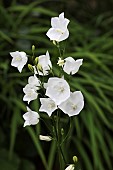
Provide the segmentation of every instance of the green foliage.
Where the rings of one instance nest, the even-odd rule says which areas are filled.
[[[70,17],[70,36],[65,45],[65,56],[71,56],[75,58],[84,58],[84,63],[77,75],[71,79],[70,83],[72,87],[72,90],[80,90],[83,92],[85,99],[85,107],[79,116],[72,118],[72,125],[66,146],[61,145],[64,150],[65,156],[71,163],[73,155],[77,155],[81,169],[94,170],[103,170],[107,169],[112,170],[113,148],[112,141],[113,123],[113,106],[112,102],[113,98],[113,74],[112,70],[113,64],[113,32],[111,29],[113,18],[110,12],[104,13],[92,18],[85,24],[81,24],[76,21],[74,17]],[[37,139],[41,129],[41,131],[46,131],[45,127],[42,127],[37,126],[36,129],[30,127],[25,130],[21,128],[23,124],[22,115],[26,110],[25,104],[22,101],[22,86],[26,85],[26,80],[30,74],[25,71],[21,74],[20,74],[14,69],[10,67],[11,56],[9,56],[9,52],[19,50],[19,51],[23,50],[27,52],[27,54],[31,54],[31,47],[34,43],[36,47],[36,55],[44,53],[48,50],[51,55],[52,61],[56,62],[59,56],[56,48],[48,39],[45,34],[50,26],[50,18],[59,14],[50,9],[45,7],[44,2],[48,2],[43,0],[30,3],[26,5],[20,4],[17,5],[17,1],[12,1],[11,5],[6,9],[2,4],[0,8],[0,32],[0,83],[2,91],[0,92],[1,108],[0,120],[2,120],[0,132],[0,170],[9,169],[36,170],[35,166],[29,161],[27,156],[21,155],[15,148],[23,146],[18,146],[19,133],[23,133],[27,138],[27,134],[29,135],[34,147],[32,150],[33,158],[38,154],[38,159],[41,159],[42,163],[45,167],[45,169],[51,170],[58,166],[56,163],[56,146],[54,140],[50,145],[49,150],[46,150],[46,147]],[[62,117],[62,125],[64,128],[64,134],[67,130],[67,117]],[[33,107],[38,111],[38,102],[33,104]],[[59,71],[58,68],[54,68],[57,75]],[[30,143],[28,148],[26,148],[26,155],[27,155],[27,151],[30,147]],[[45,158],[44,151],[48,152]],[[68,15],[68,9],[65,14]],[[21,135],[21,142],[23,139]]]

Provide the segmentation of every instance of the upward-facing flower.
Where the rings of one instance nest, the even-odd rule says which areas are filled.
[[[79,69],[82,64],[83,60],[84,59],[78,59],[75,61],[72,57],[68,57],[65,59],[65,63],[63,68],[64,72],[66,72],[68,74],[72,74],[72,75],[76,73],[76,71],[77,73]]]
[[[24,127],[30,125],[36,125],[39,121],[39,117],[40,117],[38,113],[34,111],[32,111],[28,106],[27,108],[27,112],[23,115],[24,121],[25,119]]]
[[[70,97],[70,88],[66,80],[65,80],[61,78],[53,77],[54,78],[49,78],[48,83],[46,85],[46,95],[49,97],[58,105],[60,104]]]
[[[50,117],[52,113],[53,112],[57,109],[57,105],[56,104],[52,99],[48,98],[40,98],[41,106],[39,110],[41,112],[46,112]]]
[[[17,51],[15,52],[10,52],[10,54],[13,58],[11,64],[13,66],[18,68],[19,72],[21,72],[24,66],[27,62],[28,60],[27,56],[25,52],[21,52]]]
[[[69,24],[69,20],[66,18],[64,18],[64,12],[63,12],[58,16],[60,17],[53,17],[51,20],[51,26],[52,26],[48,31],[46,35],[51,39],[49,40],[53,40],[59,42],[64,40],[68,38],[69,34],[69,32],[67,28],[68,24]]]
[[[82,93],[79,91],[74,91],[76,92],[71,93],[70,97],[58,106],[64,113],[69,115],[69,117],[76,115],[78,115],[83,108],[84,106],[84,99]]]
[[[41,70],[38,71],[39,75],[48,75],[48,72],[52,66],[52,64],[50,60],[50,56],[48,51],[47,50],[46,55],[43,55],[39,56],[38,61],[39,66],[40,65],[42,70],[40,71]]]

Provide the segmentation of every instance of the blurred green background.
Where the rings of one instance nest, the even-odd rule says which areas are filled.
[[[45,35],[50,26],[50,21],[51,17],[58,16],[61,12],[65,11],[65,17],[71,20],[69,26],[70,36],[66,43],[66,57],[71,56],[75,58],[84,58],[84,63],[79,72],[71,79],[72,90],[80,90],[83,92],[85,99],[85,107],[78,117],[73,117],[71,131],[64,150],[65,155],[68,162],[72,163],[72,158],[75,154],[79,160],[77,170],[113,170],[113,0],[53,0],[49,1],[45,0],[1,0],[0,3],[0,91],[1,89],[0,96],[0,170],[43,170],[48,168],[48,170],[59,170],[56,148],[54,141],[50,143],[41,142],[37,139],[40,132],[46,134],[47,131],[42,122],[34,127],[23,128],[23,121],[22,116],[26,111],[25,103],[22,101],[23,95],[22,89],[27,82],[27,79],[30,74],[26,67],[20,75],[16,68],[11,67],[11,57],[8,52],[17,51],[24,51],[28,54],[31,54],[31,47],[34,43],[36,47],[36,52],[37,56],[43,54],[48,50],[51,55],[52,61],[59,56],[55,47]],[[62,126],[66,129],[68,117],[62,119]],[[38,106],[37,102],[32,102],[32,107],[34,110],[38,110]],[[59,71],[56,67],[56,73]]]

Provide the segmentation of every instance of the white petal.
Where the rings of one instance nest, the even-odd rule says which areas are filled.
[[[56,104],[52,99],[48,98],[40,98],[41,106],[39,110],[41,112],[46,112],[50,117],[52,113],[57,109],[57,105]]]
[[[83,59],[79,59],[75,61],[72,57],[68,57],[65,59],[65,63],[63,68],[64,72],[66,72],[68,74],[72,74],[72,75],[76,73],[76,71],[77,73],[79,69],[82,64]]]
[[[62,111],[70,116],[78,115],[83,108],[84,106],[84,99],[82,93],[79,91],[77,91],[73,93],[72,92],[69,98],[58,106]]]
[[[53,40],[58,41],[61,35],[61,31],[59,31],[53,28],[50,28],[46,34],[50,39],[51,40]]]
[[[58,42],[62,41],[68,38],[69,36],[69,32],[67,28],[66,31],[62,33],[61,34],[61,35],[58,40]]]
[[[68,84],[64,79],[56,77],[52,77],[54,78],[49,78],[48,83],[48,85],[46,91],[46,95],[49,97],[58,105],[64,101],[68,98],[70,97],[70,88]]]
[[[25,120],[24,127],[30,125],[34,125],[38,123],[39,121],[39,114],[37,112],[33,111],[28,107],[27,108],[28,113],[27,111],[23,116],[24,120]]]
[[[68,166],[65,170],[74,170],[74,164],[72,164]]]

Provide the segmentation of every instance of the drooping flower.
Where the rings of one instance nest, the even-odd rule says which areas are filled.
[[[57,105],[56,104],[52,99],[48,98],[40,98],[41,106],[39,110],[41,112],[46,112],[50,117],[52,113],[57,109]]]
[[[29,84],[27,84],[23,89],[23,90],[25,94],[23,98],[23,101],[27,101],[29,105],[30,101],[37,99],[38,93],[37,94],[36,89],[35,85],[34,87]]]
[[[82,93],[80,91],[76,91],[72,93],[71,93],[70,97],[65,101],[58,106],[64,113],[69,115],[69,117],[76,115],[78,115],[83,108],[84,106],[84,99]]]
[[[74,164],[70,164],[65,170],[74,170],[75,168],[74,169]]]
[[[53,78],[49,78],[48,83],[46,85],[46,95],[49,97],[58,105],[60,104],[70,97],[70,88],[66,80],[62,79],[63,78],[54,77]]]
[[[51,40],[59,42],[64,40],[68,38],[69,36],[69,32],[67,28],[68,24],[69,24],[69,20],[66,18],[64,18],[64,12],[63,12],[58,16],[60,17],[53,17],[51,20],[51,26],[52,26],[48,31],[46,34],[50,39]]]
[[[48,142],[52,140],[51,136],[47,136],[39,135],[39,139],[42,140],[47,141]]]
[[[24,121],[25,119],[24,128],[26,126],[35,125],[39,122],[39,118],[40,118],[39,114],[37,112],[33,111],[28,107],[27,108],[27,112],[23,115]]]
[[[50,60],[50,56],[48,51],[47,50],[46,55],[43,55],[39,56],[38,61],[38,65],[41,66],[42,71],[38,70],[39,75],[48,75],[48,71],[49,71],[51,67],[52,69],[52,64]]]
[[[27,63],[28,59],[28,58],[25,52],[21,52],[17,51],[15,52],[10,52],[10,54],[13,58],[11,64],[13,66],[18,68],[19,72],[21,72],[25,64]]]
[[[28,79],[28,83],[32,89],[34,89],[39,90],[40,88],[40,80],[36,77],[35,73],[34,76],[30,76]]]
[[[64,72],[66,72],[68,74],[72,74],[72,75],[76,73],[76,71],[77,73],[79,69],[82,64],[83,60],[84,59],[78,59],[75,61],[72,57],[68,57],[65,59],[65,63],[63,68]]]

